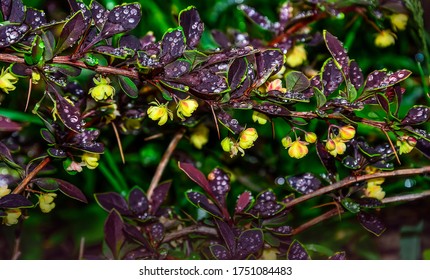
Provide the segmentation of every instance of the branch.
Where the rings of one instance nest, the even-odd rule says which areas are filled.
[[[303,231],[315,225],[332,217],[338,215],[340,215],[345,211],[341,208],[335,208],[323,214],[312,219],[305,223],[294,229],[292,234],[294,235],[298,234]]]
[[[151,199],[152,193],[159,183],[160,180],[163,172],[171,156],[177,145],[185,133],[185,129],[181,128],[175,135],[171,141],[164,154],[156,170],[149,187],[147,192],[147,196],[150,201]]]
[[[190,234],[197,234],[210,235],[217,236],[218,234],[216,229],[214,228],[209,227],[205,226],[193,225],[171,233],[165,235],[163,242],[169,242],[176,239],[186,236]]]
[[[430,190],[428,190],[420,193],[410,194],[396,196],[384,198],[382,201],[382,203],[386,204],[390,203],[407,201],[411,201],[419,199],[430,196]]]
[[[379,178],[383,178],[399,176],[411,175],[415,175],[430,172],[430,166],[425,166],[427,167],[408,169],[404,169],[388,172],[382,172],[371,174],[364,175],[356,177],[349,177],[330,185],[317,190],[311,193],[297,198],[286,204],[287,208],[291,207],[315,197],[322,195],[355,183],[372,179]]]
[[[45,157],[43,161],[38,164],[21,182],[12,192],[12,194],[20,194],[26,187],[33,178],[49,163],[51,159],[49,157]]]

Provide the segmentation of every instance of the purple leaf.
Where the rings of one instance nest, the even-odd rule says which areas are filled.
[[[211,191],[211,195],[213,194],[215,198],[222,207],[226,208],[226,197],[228,193],[230,190],[230,179],[228,175],[223,170],[219,168],[215,168],[212,172],[208,174],[208,177],[209,187]]]
[[[85,32],[87,28],[88,23],[85,22],[84,15],[82,11],[77,11],[71,18],[67,20],[63,27],[59,38],[57,42],[57,46],[55,52],[56,53],[60,53],[64,50],[74,45]]]
[[[64,97],[57,93],[56,94],[56,110],[58,115],[65,126],[71,130],[77,133],[81,132],[83,127],[84,122],[77,107],[67,101]]]
[[[116,48],[109,46],[98,46],[93,49],[96,51],[96,52],[116,58],[124,59],[126,58],[134,55],[134,51],[125,47],[120,47]]]
[[[179,59],[169,64],[164,67],[165,74],[167,78],[177,78],[189,72],[191,68],[191,64],[188,61]]]
[[[193,48],[197,46],[203,33],[204,29],[204,24],[201,20],[199,14],[197,10],[194,6],[189,6],[188,8],[181,11],[179,15],[179,24],[183,29],[188,47]]]
[[[324,31],[323,35],[326,43],[326,45],[329,51],[334,59],[336,65],[344,74],[347,79],[349,75],[349,58],[345,49],[340,41],[334,36],[325,30]]]
[[[79,188],[72,184],[66,181],[59,179],[53,179],[56,180],[58,182],[59,186],[59,190],[65,195],[82,202],[87,203],[89,203],[88,202],[85,196],[81,190]]]
[[[218,208],[218,207],[208,200],[207,197],[202,194],[197,192],[190,191],[186,193],[186,195],[187,199],[194,205],[206,211],[212,215],[218,217],[218,218],[222,218],[222,216],[221,212]]]
[[[124,224],[120,215],[117,211],[113,209],[110,212],[106,220],[104,227],[105,241],[107,245],[111,251],[115,260],[119,258],[119,252],[124,242],[125,238],[123,230],[124,228]]]
[[[103,193],[95,194],[95,198],[98,204],[105,210],[109,212],[113,209],[117,210],[121,215],[125,215],[129,214],[128,205],[125,199],[120,195],[116,193],[112,192],[107,192],[109,193]]]
[[[310,258],[307,252],[303,246],[302,247],[301,243],[296,240],[294,240],[290,245],[290,246],[287,253],[287,259],[290,260],[309,260]]]
[[[0,26],[0,48],[4,48],[14,44],[20,41],[25,35],[29,28],[27,25],[21,25],[8,24]]]
[[[247,70],[247,60],[244,58],[238,58],[233,61],[233,62],[229,67],[228,71],[228,75],[227,77],[228,83],[231,89],[236,89],[244,80],[246,76]]]
[[[121,88],[128,96],[132,98],[136,98],[138,96],[139,90],[136,85],[135,82],[128,77],[120,75],[118,75],[118,80]]]
[[[293,231],[293,228],[290,226],[285,225],[277,227],[276,227],[270,230],[276,235],[285,236],[287,236],[292,235]]]
[[[164,235],[165,231],[164,226],[160,223],[154,223],[149,226],[149,232],[151,239],[151,241],[158,243],[164,238]]]
[[[417,149],[424,155],[428,158],[430,159],[430,141],[427,140],[430,139],[430,133],[428,133],[424,130],[420,129],[416,129],[415,132],[422,136],[422,138],[418,138],[417,141],[415,148]]]
[[[333,255],[329,257],[329,260],[346,260],[346,254],[343,250],[342,252],[337,252]]]
[[[379,199],[367,197],[363,197],[356,200],[356,202],[361,206],[359,207],[370,208],[377,208],[382,206],[383,205],[381,201]]]
[[[258,229],[251,229],[243,232],[239,237],[237,243],[237,251],[236,255],[238,259],[247,259],[252,255],[257,256],[263,248],[264,243],[262,230]]]
[[[386,229],[385,225],[383,223],[376,215],[361,211],[357,215],[357,217],[360,223],[364,228],[377,236],[380,236]]]
[[[264,51],[255,55],[256,60],[257,72],[257,76],[258,80],[254,83],[253,87],[258,87],[262,85],[273,73],[277,73],[283,65],[284,61],[284,56],[282,52],[278,49],[268,49]]]
[[[120,33],[127,32],[135,28],[138,24],[142,16],[141,11],[141,5],[138,3],[134,3],[130,4],[126,4],[120,5],[115,7],[108,13],[106,22],[104,23],[102,31],[100,33],[100,38],[108,38],[116,34]],[[102,17],[104,16],[102,13]]]
[[[291,112],[286,108],[280,105],[274,104],[276,103],[267,102],[263,102],[261,103],[252,107],[257,111],[270,115],[275,116],[286,117],[291,115]],[[272,91],[272,95],[274,91]]]
[[[174,29],[170,29],[164,34],[162,39],[161,46],[160,61],[166,64],[174,60],[179,57],[183,54],[186,47],[185,43],[185,39],[183,31],[181,27],[179,27]]]
[[[306,174],[296,176],[292,176],[287,179],[287,181],[291,188],[292,188],[300,193],[304,194],[308,194],[313,192],[321,187],[321,181],[312,174],[310,173],[304,173]]]
[[[184,171],[187,176],[201,187],[207,192],[210,192],[209,183],[205,176],[201,171],[194,167],[194,165],[190,163],[180,162],[179,161],[178,165],[181,170]]]
[[[149,199],[150,199],[151,209],[151,213],[155,215],[159,208],[162,203],[163,203],[167,196],[171,185],[171,181],[167,181],[169,182],[162,183],[155,188],[154,191]]]
[[[133,35],[125,35],[120,38],[119,45],[121,47],[129,49],[136,51],[141,49],[141,44],[139,38]]]
[[[5,162],[15,164],[15,161],[14,161],[9,149],[6,145],[1,142],[0,143],[0,161],[7,161]]]
[[[323,165],[326,169],[328,173],[330,178],[334,177],[334,176],[337,172],[337,170],[334,157],[330,155],[330,154],[326,149],[323,143],[319,142],[317,142],[316,147],[317,153]]]
[[[141,245],[146,249],[150,250],[152,248],[149,242],[145,237],[135,226],[128,224],[124,224],[124,233],[130,238],[137,242]]]
[[[386,88],[394,85],[408,78],[412,73],[411,71],[407,70],[399,70],[394,73],[390,74],[387,74],[385,70],[379,70],[381,71],[376,70],[369,74],[366,80],[365,90],[370,91],[372,91]]]
[[[252,201],[252,194],[248,191],[244,191],[239,197],[236,204],[235,213],[237,214],[241,213],[249,206]]]
[[[322,71],[322,78],[324,90],[324,94],[327,96],[336,90],[344,80],[343,77],[342,73],[336,66],[333,59],[329,58],[324,64],[321,71]]]
[[[388,114],[390,112],[390,108],[388,99],[384,96],[380,94],[377,94],[375,95],[378,102],[384,111]]]
[[[228,249],[229,252],[233,255],[235,255],[236,246],[235,237],[234,233],[231,227],[225,222],[218,219],[214,220],[217,226],[221,236]]]
[[[279,25],[279,23],[275,24],[272,23],[267,17],[262,15],[255,10],[255,9],[243,4],[239,6],[239,9],[242,10],[249,19],[258,25],[262,28],[273,32],[276,31],[276,30]]]
[[[15,208],[32,207],[33,203],[23,196],[18,194],[8,194],[0,199],[0,208]]]
[[[49,148],[48,147],[47,152],[51,157],[60,158],[65,158],[67,155],[65,151],[61,149],[53,148]]]
[[[352,84],[357,90],[363,85],[364,79],[362,71],[356,61],[350,61],[349,68],[349,77]]]
[[[31,181],[31,182],[36,184],[38,187],[44,191],[50,192],[51,191],[55,191],[59,189],[59,185],[55,178],[36,178],[32,180]]]
[[[33,29],[35,29],[41,26],[42,25],[47,23],[44,11],[40,11],[32,8],[27,8],[26,13],[25,23],[28,25]]]
[[[217,116],[217,118],[222,125],[223,125],[233,133],[236,134],[238,134],[244,130],[244,127],[240,125],[240,124],[237,119],[235,119],[230,115],[227,113],[223,111],[221,111],[216,114]]]
[[[0,115],[0,132],[13,132],[21,130],[22,126],[21,124],[17,123],[12,121],[8,118]]]
[[[293,7],[292,3],[287,1],[288,2],[285,2],[281,5],[279,13],[279,25],[280,23],[279,31],[283,30],[284,28],[291,19],[293,16]]]
[[[386,76],[386,70],[376,70],[372,72],[367,76],[365,84],[365,90],[372,90],[378,88],[378,87]]]
[[[141,189],[136,187],[137,188],[134,188],[130,191],[128,200],[129,202],[129,210],[130,210],[136,215],[141,215],[147,212],[147,211],[149,207],[149,203],[146,197],[146,196]]]
[[[224,246],[217,244],[210,246],[210,251],[214,258],[218,260],[228,260],[232,258],[229,252]]]
[[[14,0],[10,1],[2,1],[2,10],[4,21],[8,21],[14,23],[21,23],[24,21],[25,13],[26,15],[25,7],[22,0]]]
[[[259,218],[267,218],[272,217],[279,213],[279,212],[283,210],[284,206],[279,203],[278,203],[276,199],[276,195],[270,190],[269,191],[265,191],[259,194],[256,199],[256,203],[254,205],[250,210],[249,213]]]
[[[422,124],[428,121],[430,117],[430,108],[426,106],[421,105],[417,105],[410,109],[405,117],[400,124],[405,125],[415,125]]]
[[[203,69],[201,70],[192,72],[187,75],[181,77],[176,81],[188,86],[195,91],[205,96],[212,95],[218,96],[221,93],[227,90],[228,86],[225,77],[216,74],[207,69]]]
[[[107,16],[109,12],[104,8],[105,7],[96,1],[94,0],[92,1],[91,2],[91,14],[93,18],[93,20],[95,24],[99,30],[102,30],[103,26],[105,23],[107,19]]]
[[[226,35],[222,32],[218,30],[215,29],[211,31],[212,36],[217,44],[221,46],[222,49],[229,49],[231,46],[231,44]]]

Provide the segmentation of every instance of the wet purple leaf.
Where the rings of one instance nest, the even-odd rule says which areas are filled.
[[[255,216],[261,218],[268,218],[273,216],[277,214],[281,211],[282,211],[284,207],[279,203],[278,203],[276,199],[276,195],[270,190],[269,191],[265,191],[259,194],[256,199],[256,203],[254,205],[248,212]]]
[[[199,170],[192,164],[191,163],[179,162],[178,165],[181,170],[193,181],[203,188],[206,192],[210,192],[209,182],[208,181],[203,173]]]
[[[349,58],[345,49],[340,41],[334,36],[325,30],[323,34],[326,45],[334,60],[337,67],[342,71],[346,78],[350,77],[349,76]]]
[[[111,251],[115,260],[119,258],[119,252],[125,240],[124,231],[124,224],[120,215],[116,210],[111,210],[106,220],[104,227],[105,241],[107,245]]]
[[[296,240],[294,240],[290,245],[290,246],[287,253],[287,259],[290,260],[309,260],[310,258],[307,252],[300,242],[299,242]]]
[[[223,216],[217,206],[216,206],[211,202],[209,202],[208,198],[202,194],[197,192],[190,191],[186,193],[186,195],[187,199],[194,205],[197,207],[202,209],[206,211],[210,214],[221,219],[222,219]]]
[[[242,213],[248,207],[252,201],[252,194],[248,191],[244,191],[239,197],[236,204],[235,211],[236,214]]]
[[[232,133],[237,134],[241,133],[244,129],[244,127],[240,125],[240,124],[237,119],[234,118],[230,115],[224,111],[219,111],[221,112],[217,112],[217,118],[221,124],[231,131]]]
[[[107,38],[119,33],[127,32],[133,29],[137,26],[140,21],[142,15],[141,12],[141,5],[138,3],[132,3],[130,4],[125,4],[114,7],[108,14],[102,30],[100,33],[101,38]],[[96,15],[96,16],[100,13],[97,13]],[[102,11],[102,17],[103,17]]]
[[[231,89],[236,89],[244,80],[246,76],[247,70],[247,60],[244,58],[236,58],[229,67],[228,71],[228,75],[227,77],[228,83]]]
[[[47,23],[44,11],[41,11],[31,8],[28,7],[26,13],[25,23],[28,25],[33,29],[35,29],[41,26],[42,25]]]
[[[161,46],[160,61],[165,64],[169,63],[178,58],[182,55],[186,47],[185,42],[184,31],[183,33],[182,26],[174,29],[170,29],[164,34],[161,42]]]
[[[357,214],[357,217],[360,223],[365,229],[374,234],[379,237],[386,229],[385,225],[383,223],[376,215],[362,211]]]
[[[226,208],[227,207],[226,202],[226,197],[228,193],[230,190],[230,179],[226,172],[219,168],[215,168],[212,172],[208,174],[208,178],[209,186],[211,193],[221,206]]]
[[[29,29],[30,28],[26,25],[7,24],[5,25],[0,26],[0,48],[4,48],[14,44],[20,41],[24,37],[26,33]]]
[[[321,187],[321,181],[317,178],[311,173],[304,173],[306,174],[296,176],[292,176],[287,179],[287,181],[291,188],[292,188],[300,193],[304,194],[308,194],[313,192]]]
[[[333,255],[329,257],[329,260],[346,260],[346,254],[343,250],[342,252],[337,252]]]
[[[191,64],[188,61],[179,59],[169,64],[164,67],[165,74],[167,78],[177,78],[189,72],[191,68]]]
[[[166,182],[162,183],[155,188],[150,199],[151,209],[150,209],[152,214],[155,214],[158,210],[160,206],[165,200],[168,194],[171,185],[171,181]]]
[[[333,92],[340,86],[344,79],[342,73],[335,64],[333,58],[329,58],[324,64],[321,71],[322,71],[322,81],[324,89],[324,94],[327,96]]]
[[[408,111],[407,115],[404,118],[401,123],[403,125],[415,125],[422,124],[428,121],[430,117],[430,108],[426,106],[420,105],[416,105]]]
[[[228,260],[232,258],[228,250],[224,246],[217,244],[210,246],[210,249],[211,253],[215,259],[220,260]]]
[[[30,207],[34,204],[22,195],[16,194],[8,194],[0,199],[0,208],[17,208]]]
[[[67,20],[63,27],[59,38],[57,42],[55,53],[60,53],[66,49],[74,45],[84,33],[87,27],[87,23],[85,23],[84,15],[82,11],[77,11],[71,18]]]
[[[143,214],[148,211],[149,203],[147,199],[146,196],[140,188],[136,187],[130,191],[128,199],[129,209],[134,213],[132,214],[139,215]]]
[[[194,6],[189,6],[189,7],[181,11],[179,15],[179,24],[183,29],[185,35],[187,46],[190,48],[195,48],[198,44],[203,33],[204,28],[204,24],[201,20],[199,14],[197,10]]]
[[[238,259],[247,259],[252,255],[256,256],[263,248],[264,243],[263,236],[263,232],[259,229],[251,229],[243,232],[239,237],[237,242],[236,255]]]
[[[356,61],[350,61],[349,68],[349,77],[352,84],[357,90],[362,86],[364,81],[364,77],[361,69]]]
[[[91,2],[91,13],[93,20],[95,24],[99,30],[102,30],[103,26],[105,23],[107,19],[107,16],[109,12],[104,8],[105,7],[96,1],[94,0],[92,1]]]
[[[158,223],[154,223],[149,226],[149,231],[150,237],[153,242],[159,243],[164,237],[165,229],[163,225],[161,223],[157,222]]]
[[[120,214],[125,215],[129,213],[127,201],[120,195],[117,193],[111,192],[107,192],[109,193],[102,193],[96,194],[94,195],[97,202],[103,209],[109,212],[113,209],[116,209]]]
[[[277,116],[286,117],[291,115],[291,112],[286,108],[280,105],[274,104],[276,103],[267,102],[263,102],[261,103],[253,106],[253,107],[255,110],[272,116]]]
[[[259,13],[253,8],[243,4],[239,6],[239,9],[242,10],[249,19],[258,25],[262,28],[273,32],[276,31],[276,27],[279,26],[279,23],[275,24],[270,21],[267,17],[262,15]]]

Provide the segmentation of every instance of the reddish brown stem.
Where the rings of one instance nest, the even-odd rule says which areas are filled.
[[[298,234],[307,229],[315,225],[332,217],[337,215],[341,215],[344,212],[342,208],[335,208],[319,216],[314,218],[303,224],[293,230],[293,235],[294,235]]]
[[[24,191],[27,186],[32,179],[52,160],[48,157],[47,157],[35,167],[23,180],[12,192],[12,194],[19,194]]]

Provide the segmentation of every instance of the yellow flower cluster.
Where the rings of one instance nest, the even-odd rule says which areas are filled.
[[[82,155],[81,160],[82,158],[82,164],[83,166],[87,166],[88,169],[96,169],[99,164],[98,162],[100,158],[100,154],[86,152]]]
[[[9,194],[10,194],[11,190],[8,187],[8,185],[1,185],[0,188],[0,198],[1,198]]]
[[[96,102],[104,100],[113,96],[115,92],[115,88],[110,85],[110,79],[107,77],[105,78],[101,76],[97,77],[99,78],[93,78],[93,80],[95,84],[95,86],[90,89],[89,93]]]
[[[258,137],[258,134],[255,128],[247,128],[241,132],[237,141],[235,142],[229,137],[224,138],[221,142],[222,149],[226,152],[230,153],[231,158],[232,157],[236,156],[238,152],[241,152],[243,157],[245,153],[244,150],[247,149],[251,148],[254,144]]]
[[[381,31],[376,35],[375,40],[375,44],[377,47],[384,48],[395,44],[395,41],[397,38],[396,34],[390,30],[386,29]],[[404,14],[393,14],[389,17],[391,22],[392,30],[397,31],[401,31],[406,29],[407,22],[408,20],[408,15]]]
[[[346,144],[344,144],[354,138],[356,132],[355,128],[351,125],[347,125],[342,127],[338,127],[338,134],[336,135],[330,133],[329,138],[326,143],[326,148],[329,153],[333,156],[335,157],[338,155],[342,155],[346,150]]]
[[[386,178],[376,178],[368,180],[367,181],[367,185],[364,191],[365,196],[368,197],[375,198],[381,200],[385,197],[385,192],[384,192],[382,187],[380,186],[384,183],[385,179]],[[380,170],[376,168],[371,166],[366,166],[365,170],[367,174],[372,174],[376,173]]]
[[[58,195],[54,193],[46,193],[39,196],[39,206],[42,212],[44,213],[48,213],[53,209],[55,208],[54,198]]]
[[[20,209],[8,209],[6,210],[5,211],[6,215],[7,216],[3,217],[3,224],[10,226],[18,223],[18,220],[22,213]]]
[[[0,75],[0,89],[4,91],[4,92],[8,94],[11,91],[15,90],[17,88],[13,85],[16,84],[18,82],[18,78],[9,72],[9,69],[4,70],[3,68]]]
[[[315,143],[317,139],[317,137],[315,133],[311,132],[305,132],[305,141],[301,141],[299,136],[295,141],[292,141],[291,137],[289,136],[284,137],[281,141],[281,142],[285,149],[288,149],[288,153],[290,157],[298,159],[302,158],[308,154],[308,149],[307,145],[311,143]]]
[[[156,100],[150,103],[152,106],[149,107],[147,111],[148,117],[156,122],[158,119],[158,125],[164,125],[169,118],[173,121],[173,115],[172,111],[168,107],[168,102],[163,104]],[[194,113],[198,107],[198,102],[194,99],[187,98],[179,101],[177,105],[177,109],[176,112],[178,117],[183,121]]]

